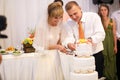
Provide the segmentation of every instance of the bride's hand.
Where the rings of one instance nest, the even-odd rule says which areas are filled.
[[[68,46],[69,49],[73,51],[74,50],[76,49],[76,45],[73,43],[69,43]]]
[[[68,52],[67,51],[65,47],[61,45],[57,45],[57,49],[64,53]]]

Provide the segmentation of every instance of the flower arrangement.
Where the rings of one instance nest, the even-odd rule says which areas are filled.
[[[27,38],[23,40],[23,49],[25,53],[28,53],[35,52],[35,48],[32,46],[33,42],[33,39],[31,38]]]
[[[22,43],[23,45],[23,49],[25,53],[28,53],[35,52],[35,48],[32,46],[34,38],[35,29],[29,28],[28,29],[28,34],[29,34],[27,38],[24,39]]]
[[[27,39],[23,40],[23,44],[31,44],[32,46],[33,42],[33,39],[31,38],[25,38]]]
[[[28,28],[29,39],[30,38],[34,38],[35,31],[36,30],[32,28]]]
[[[27,44],[32,45],[33,43],[34,37],[35,29],[31,28],[28,27],[28,35],[29,33],[28,37],[23,40],[22,44],[25,45],[29,45]]]
[[[32,45],[33,43],[35,31],[35,28],[29,28],[28,26],[28,37],[24,39],[22,43],[24,44],[28,44]]]

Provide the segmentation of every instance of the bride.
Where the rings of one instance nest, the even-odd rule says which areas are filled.
[[[45,13],[43,16],[44,16],[41,20],[38,26],[37,26],[34,40],[33,45],[36,50],[36,52],[40,53],[41,54],[43,55],[39,56],[38,64],[36,73],[35,76],[36,74],[35,80],[64,80],[64,79],[63,75],[60,61],[60,57],[57,51],[58,50],[62,52],[66,52],[66,48],[65,47],[61,45],[67,35],[65,31],[64,27],[62,23],[63,15],[63,9],[61,5],[57,2],[53,2],[55,3],[51,3],[48,7],[48,10],[46,10],[47,12],[47,17]]]

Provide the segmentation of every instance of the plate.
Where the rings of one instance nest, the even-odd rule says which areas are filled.
[[[13,51],[13,53],[11,53],[15,56],[18,56],[22,54],[24,52],[22,51]]]
[[[1,49],[0,52],[0,54],[4,55],[9,54],[3,49]]]

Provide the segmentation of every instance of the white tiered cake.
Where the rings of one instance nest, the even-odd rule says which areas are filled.
[[[75,51],[76,55],[77,56],[73,56],[73,64],[71,69],[72,69],[70,73],[70,80],[98,80],[98,74],[95,70],[95,60],[93,56],[91,56],[92,52],[92,45],[89,43],[83,42],[85,43],[81,43],[77,45],[76,52]]]

